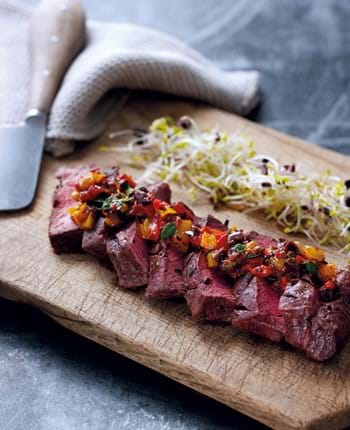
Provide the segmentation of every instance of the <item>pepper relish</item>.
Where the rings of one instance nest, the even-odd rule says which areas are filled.
[[[71,197],[78,204],[68,209],[71,218],[81,229],[92,230],[98,218],[102,216],[108,229],[114,229],[133,219],[137,220],[139,234],[145,239],[153,241],[162,240],[167,240],[175,247],[184,253],[192,249],[199,249],[206,254],[208,267],[213,269],[218,268],[228,272],[237,270],[240,274],[249,272],[254,276],[267,278],[282,290],[293,277],[295,271],[302,275],[311,277],[316,285],[328,289],[335,289],[336,266],[326,262],[324,253],[321,249],[301,244],[300,242],[281,240],[274,246],[263,248],[258,245],[257,241],[247,239],[242,231],[232,227],[225,230],[199,225],[198,219],[188,207],[182,202],[170,203],[154,198],[141,202],[134,198],[137,185],[131,176],[124,174],[119,175],[116,171],[103,171],[98,168],[94,168],[77,183]]]

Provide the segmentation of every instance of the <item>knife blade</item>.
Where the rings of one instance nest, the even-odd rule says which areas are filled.
[[[12,126],[0,126],[0,211],[7,211],[18,210],[28,207],[34,199],[38,181],[42,156],[44,148],[48,114],[63,77],[69,66],[83,46],[86,38],[85,21],[85,15],[79,0],[42,0],[33,13],[31,24],[31,35],[32,69],[30,98],[28,112],[24,121],[20,124]]]

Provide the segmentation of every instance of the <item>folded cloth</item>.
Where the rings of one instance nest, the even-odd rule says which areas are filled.
[[[255,71],[240,71],[226,72],[221,70],[201,55],[175,38],[155,30],[132,24],[94,22],[90,20],[87,24],[88,39],[86,46],[76,58],[68,70],[52,106],[48,124],[46,149],[55,155],[60,156],[73,151],[75,145],[71,142],[93,139],[105,129],[108,119],[118,109],[125,98],[125,89],[130,90],[138,89],[159,91],[175,95],[198,99],[228,110],[244,115],[254,108],[258,102],[259,74]],[[26,104],[30,80],[29,27],[30,9],[10,0],[0,0],[0,23],[2,30],[2,36],[0,42],[0,123],[17,123],[25,117]]]

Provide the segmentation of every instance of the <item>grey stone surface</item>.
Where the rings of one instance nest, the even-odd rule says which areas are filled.
[[[350,2],[346,0],[255,0],[167,0],[83,0],[89,16],[94,19],[126,21],[144,24],[172,33],[190,44],[224,68],[255,68],[261,71],[263,100],[258,110],[252,114],[252,119],[319,144],[350,154]],[[263,429],[263,426],[117,355],[76,336],[59,327],[37,312],[22,306],[0,301],[0,430],[91,429],[95,430],[116,429],[140,430],[159,429],[195,429],[202,430],[245,429]],[[22,1],[27,4],[35,4],[36,0]]]

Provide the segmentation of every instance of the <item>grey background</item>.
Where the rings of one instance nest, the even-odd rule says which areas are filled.
[[[350,44],[350,2],[346,0],[243,0],[239,1],[223,0],[83,0],[89,17],[94,19],[126,21],[148,25],[173,34],[187,42],[225,69],[252,68],[261,71],[263,100],[259,109],[251,115],[254,120],[331,148],[350,154],[350,104],[349,100]],[[0,430],[71,429],[103,430],[112,429],[144,430],[157,429],[185,430],[264,429],[261,425],[211,400],[205,398],[153,372],[100,347],[65,330],[34,310],[4,301],[0,301]],[[36,0],[22,1],[27,4],[35,4]]]

